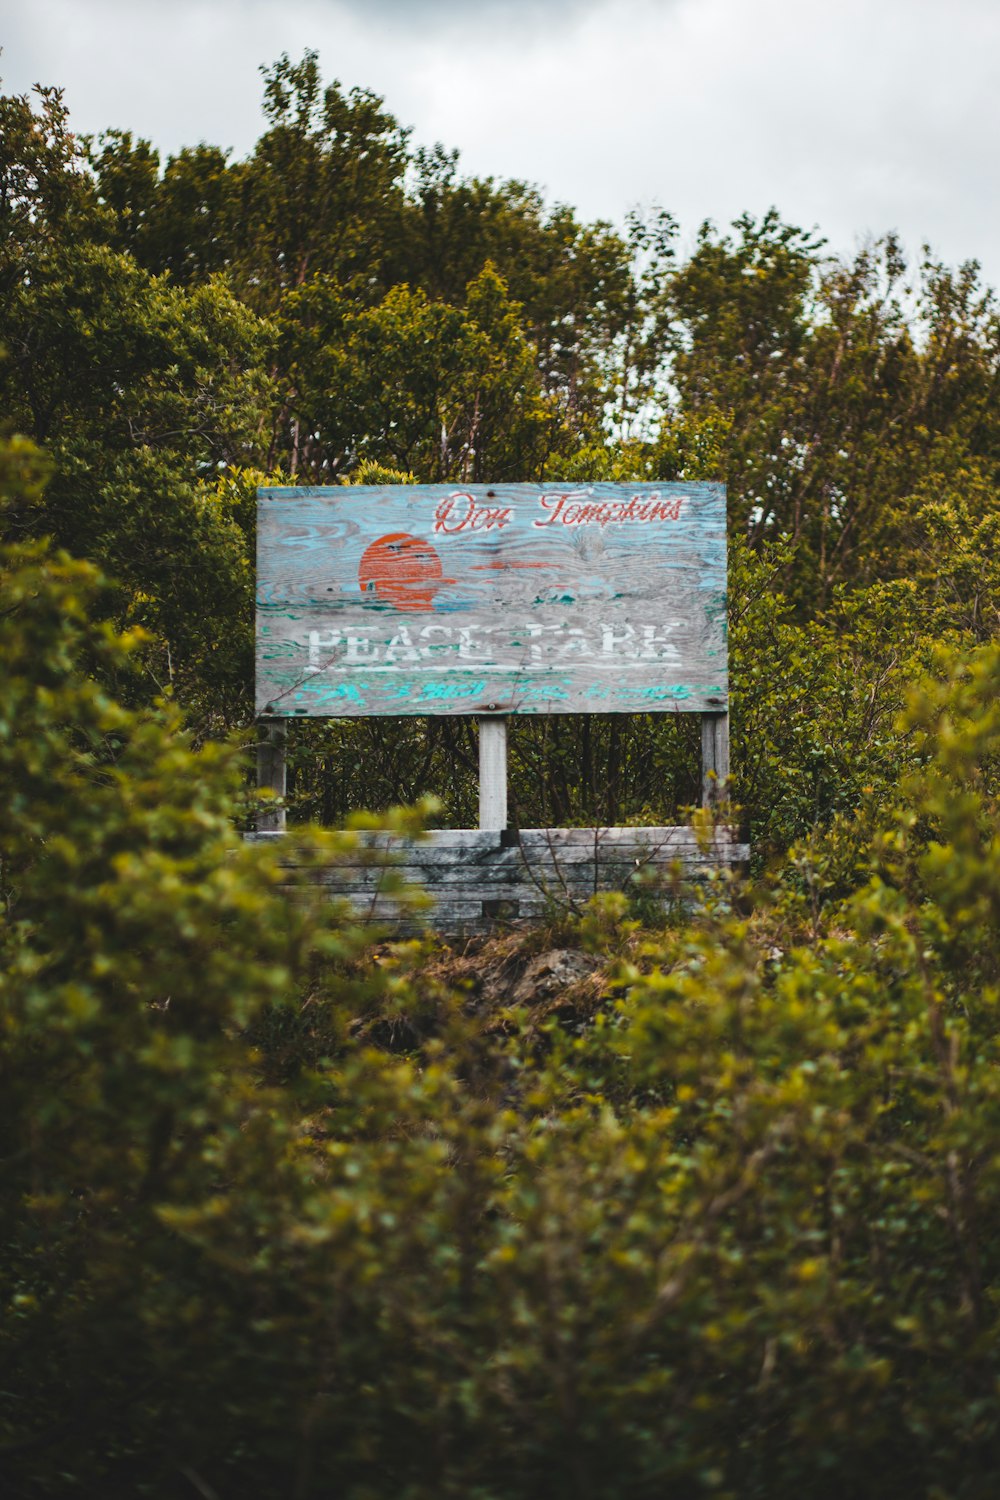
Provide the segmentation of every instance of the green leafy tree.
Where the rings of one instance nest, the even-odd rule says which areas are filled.
[[[1000,335],[994,300],[972,263],[953,273],[927,257],[913,277],[893,236],[875,243],[846,263],[823,257],[821,242],[782,222],[773,211],[758,222],[745,217],[723,238],[705,225],[695,252],[663,285],[661,309],[678,401],[666,414],[665,430],[684,434],[706,424],[724,434],[721,470],[729,485],[733,529],[747,532],[755,544],[784,534],[794,541],[794,568],[783,581],[804,615],[824,606],[836,586],[907,575],[906,532],[922,482],[933,473],[953,492],[970,469],[995,476],[997,440],[990,394],[994,388]]]
[[[130,712],[98,681],[126,680],[136,644],[88,618],[99,609],[103,585],[91,566],[27,543],[4,548],[2,632],[5,665],[0,714],[0,770],[6,814],[2,839],[2,996],[3,1234],[4,1363],[11,1377],[4,1400],[4,1465],[40,1494],[66,1481],[47,1457],[53,1440],[82,1452],[88,1430],[100,1426],[107,1460],[129,1466],[129,1413],[170,1375],[156,1368],[157,1313],[141,1292],[170,1278],[159,1208],[186,1195],[204,1172],[212,1135],[249,1121],[250,1079],[233,1042],[234,1028],[281,992],[296,952],[296,927],[273,893],[274,874],[232,834],[231,753],[218,747],[193,755],[174,713]],[[40,488],[37,456],[22,442],[2,451],[4,493],[37,502]],[[101,1470],[85,1463],[76,1478],[99,1485]]]
[[[166,272],[179,284],[198,283],[227,268],[234,251],[241,172],[229,164],[227,152],[204,143],[169,157],[160,173],[160,155],[148,141],[134,140],[129,133],[110,131],[88,145],[88,161],[101,203],[114,213],[113,246],[130,252],[141,266],[157,275]]]
[[[505,480],[537,473],[564,437],[555,404],[542,394],[535,351],[522,328],[521,311],[493,266],[488,266],[466,287],[463,307],[431,301],[423,291],[397,286],[375,307],[361,308],[335,283],[318,279],[287,297],[283,306],[281,355],[290,378],[275,456],[291,448],[290,473],[314,481],[347,473],[361,458],[414,473],[427,482],[445,478]]]
[[[141,623],[157,636],[147,655],[151,685],[172,683],[203,726],[238,723],[244,715],[248,665],[244,648],[226,649],[246,630],[249,551],[224,510],[204,497],[197,482],[255,457],[266,433],[270,386],[263,368],[271,331],[219,282],[184,290],[149,275],[130,254],[110,249],[100,238],[61,232],[39,236],[40,207],[31,209],[32,234],[12,234],[3,309],[0,384],[8,419],[47,447],[56,471],[44,499],[7,509],[5,525],[19,535],[51,535],[60,544],[109,568],[119,585],[119,617],[123,623]],[[60,156],[59,171],[73,177],[78,166]]]
[[[100,210],[86,170],[84,152],[69,129],[68,114],[59,88],[38,88],[36,103],[27,95],[0,95],[0,310],[23,278],[25,265],[50,252],[67,238],[92,235],[101,222]]]
[[[0,1069],[2,1073],[0,1473],[15,1495],[237,1493],[259,1496],[486,1495],[515,1500],[551,1495],[877,1496],[907,1492],[986,1500],[1000,1473],[996,1308],[1000,1137],[997,820],[1000,651],[944,656],[908,693],[899,731],[913,748],[895,796],[882,802],[855,892],[810,922],[793,872],[781,910],[737,921],[724,883],[688,921],[630,946],[614,900],[588,915],[579,933],[589,945],[621,947],[585,1028],[471,1004],[411,945],[370,952],[344,913],[314,916],[278,893],[272,857],[239,843],[228,749],[192,750],[174,712],[127,709],[107,684],[127,680],[135,644],[96,620],[103,586],[92,568],[33,542],[2,552],[0,787],[8,813],[1,836]],[[2,450],[4,491],[22,510],[40,503],[42,472],[36,452],[22,441]]]
[[[247,163],[237,170],[239,193],[232,268],[243,293],[259,311],[274,312],[283,294],[315,275],[326,275],[351,286],[364,301],[380,283],[381,263],[396,233],[403,200],[402,178],[407,158],[405,133],[372,92],[356,88],[346,95],[336,81],[323,88],[316,54],[308,51],[296,64],[285,55],[265,73],[264,110],[268,126]]]

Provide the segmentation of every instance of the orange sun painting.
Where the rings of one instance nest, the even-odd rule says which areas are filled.
[[[359,566],[359,583],[362,594],[401,610],[424,611],[434,609],[434,594],[443,586],[454,581],[443,576],[443,568],[437,552],[430,543],[407,533],[392,533],[382,536],[370,544],[362,555]]]

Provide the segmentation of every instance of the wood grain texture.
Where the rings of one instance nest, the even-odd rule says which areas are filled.
[[[487,932],[500,920],[540,919],[555,912],[578,909],[599,891],[621,890],[663,907],[690,898],[693,883],[713,869],[738,867],[749,859],[749,848],[729,829],[720,829],[704,847],[686,825],[642,828],[536,829],[505,835],[489,830],[441,830],[417,840],[381,833],[358,834],[353,848],[325,866],[298,862],[292,848],[282,862],[287,874],[286,891],[293,900],[344,903],[347,910],[364,919],[386,921],[401,932],[429,928],[449,937]],[[271,841],[272,835],[248,835],[255,842]],[[423,893],[427,901],[415,908],[411,903]]]
[[[478,724],[479,746],[479,828],[485,830],[498,830],[506,828],[508,819],[507,760],[507,721],[505,716],[479,718]]]
[[[274,800],[259,807],[257,815],[258,828],[262,831],[282,832],[286,824],[285,800],[287,787],[286,744],[287,731],[284,723],[263,720],[258,722],[257,765],[257,783],[259,788],[269,790],[273,795]]]
[[[702,806],[716,807],[725,801],[728,795],[728,786],[730,771],[729,740],[729,718],[727,713],[703,715],[701,721]]]
[[[726,629],[726,511],[724,486],[716,484],[596,484],[576,487],[561,485],[262,488],[258,501],[257,711],[270,717],[519,713],[724,711],[728,704]]]

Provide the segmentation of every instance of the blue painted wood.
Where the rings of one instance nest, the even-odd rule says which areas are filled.
[[[257,712],[271,717],[509,713],[726,711],[728,703],[726,632],[726,505],[722,484],[637,484],[261,488],[258,502]]]

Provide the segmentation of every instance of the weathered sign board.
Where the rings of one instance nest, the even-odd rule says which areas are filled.
[[[721,483],[541,485],[261,488],[258,495],[257,712],[264,717],[577,713],[676,711],[724,714],[728,706],[726,627],[726,501]]]

